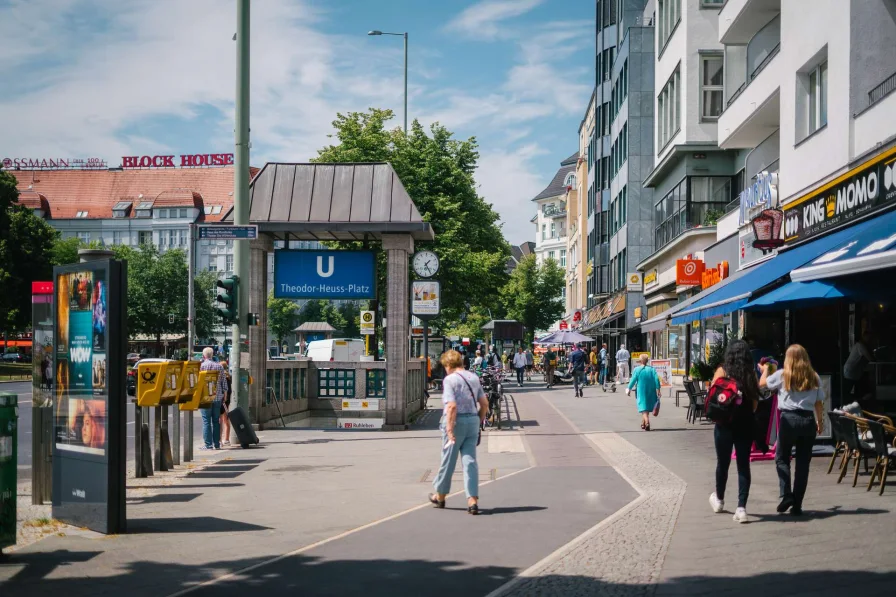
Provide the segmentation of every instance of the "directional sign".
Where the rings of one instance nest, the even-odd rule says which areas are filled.
[[[254,225],[248,226],[199,226],[199,239],[225,240],[253,240],[258,238],[258,228]]]
[[[301,299],[317,298],[328,299],[375,299],[375,259],[372,251],[349,251],[327,250],[316,251],[298,250],[279,250],[274,252],[274,298]]]

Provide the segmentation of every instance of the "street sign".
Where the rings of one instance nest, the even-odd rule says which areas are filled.
[[[220,240],[253,240],[258,238],[258,227],[254,225],[246,226],[198,226],[199,239]]]
[[[274,298],[301,299],[375,299],[375,260],[373,251],[303,250],[279,250],[274,252]]]
[[[363,335],[373,335],[375,331],[375,322],[374,311],[361,311],[360,318],[360,333]]]

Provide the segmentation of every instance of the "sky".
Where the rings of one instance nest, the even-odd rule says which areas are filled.
[[[515,244],[534,239],[532,198],[547,185],[562,160],[578,150],[578,129],[594,84],[594,2],[579,0],[254,0],[251,17],[251,163],[306,161],[328,143],[336,113],[377,107],[395,110],[394,127],[402,126],[403,54],[401,37],[365,35],[370,29],[409,33],[409,120],[443,123],[460,138],[477,137],[481,150],[476,178],[480,193],[500,213],[506,239]],[[104,158],[111,166],[120,166],[121,156],[233,152],[236,6],[235,0],[0,0],[0,132],[0,157]]]

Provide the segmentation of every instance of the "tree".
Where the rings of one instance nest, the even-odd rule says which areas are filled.
[[[518,320],[524,324],[529,342],[533,341],[535,331],[547,329],[552,323],[561,317],[564,311],[562,293],[565,283],[564,272],[554,259],[547,259],[540,266],[533,254],[522,259],[512,273],[509,281],[503,288],[501,293],[508,317]]]
[[[424,219],[433,225],[435,240],[430,248],[439,256],[441,264],[438,276],[442,283],[441,317],[430,323],[436,330],[458,324],[471,303],[489,306],[497,302],[500,288],[506,283],[505,263],[510,251],[500,228],[498,215],[478,193],[474,176],[479,156],[476,139],[458,140],[443,125],[432,123],[428,134],[416,119],[407,136],[400,129],[386,130],[386,123],[394,114],[389,110],[371,109],[365,113],[338,114],[334,124],[337,143],[319,151],[316,162],[390,162]],[[381,258],[379,273],[380,288],[385,288],[385,269]]]
[[[268,311],[268,327],[276,338],[278,347],[282,346],[284,338],[295,329],[297,316],[297,306],[295,302],[289,299],[275,298],[271,292],[267,303]]]
[[[18,192],[16,188],[16,179],[8,173],[0,171],[0,289],[0,331],[9,332],[21,331],[29,326],[31,321],[31,282],[52,279],[52,247],[59,234],[42,219],[34,215],[32,211],[18,204]]]
[[[51,259],[53,265],[65,265],[79,262],[78,250],[82,247],[81,241],[76,237],[61,238],[61,236],[56,238],[51,249]]]
[[[194,327],[197,337],[205,338],[213,336],[217,316],[214,303],[216,291],[217,276],[214,272],[204,271],[198,273],[193,280],[194,286]]]
[[[342,330],[344,335],[349,338],[353,338],[360,337],[360,311],[356,303],[350,301],[346,301],[337,309],[345,322],[345,326]]]

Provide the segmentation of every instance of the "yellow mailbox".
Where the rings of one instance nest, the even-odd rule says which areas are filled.
[[[198,361],[184,361],[181,376],[181,388],[177,402],[182,405],[191,401],[195,392],[199,382],[200,364]]]
[[[172,381],[168,373],[170,366],[173,370],[175,364],[179,368],[181,363],[172,361],[156,361],[137,365],[137,406],[158,406],[172,403],[169,399],[171,392],[170,386]],[[177,375],[174,380],[175,384],[181,375]]]
[[[183,362],[179,361],[168,361],[165,365],[164,384],[161,391],[160,404],[165,406],[175,404],[178,402],[180,396],[183,367]]]
[[[209,370],[207,371],[198,371],[197,380],[192,395],[188,401],[179,404],[180,411],[188,411],[210,407],[216,394],[216,390],[218,371]],[[185,387],[182,392],[186,391]]]

